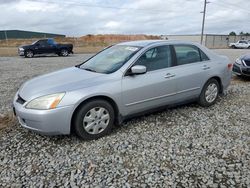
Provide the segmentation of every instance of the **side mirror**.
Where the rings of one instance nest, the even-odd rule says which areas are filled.
[[[146,73],[146,67],[142,65],[136,65],[132,67],[131,68],[131,74],[142,74]]]

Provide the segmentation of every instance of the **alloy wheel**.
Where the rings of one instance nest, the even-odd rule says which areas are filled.
[[[31,51],[27,51],[26,56],[30,58],[33,57],[33,52]]]
[[[205,92],[205,98],[208,103],[212,103],[217,97],[218,93],[218,86],[214,83],[210,83],[212,84],[209,84]]]

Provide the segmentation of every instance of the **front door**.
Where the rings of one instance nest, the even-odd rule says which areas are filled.
[[[147,70],[146,74],[132,75],[125,75],[122,80],[122,94],[123,104],[128,114],[124,115],[128,115],[131,113],[135,113],[139,112],[160,106],[170,103],[174,101],[176,89],[175,78],[175,74],[172,69],[172,57],[170,47],[171,46],[165,45],[156,47],[150,49],[141,56],[133,65],[141,65],[146,66]]]

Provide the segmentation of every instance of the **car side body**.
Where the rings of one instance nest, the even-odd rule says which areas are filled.
[[[71,44],[59,44],[54,41],[55,40],[50,38],[48,39],[42,39],[34,42],[33,44],[29,45],[24,45],[19,47],[18,49],[18,53],[20,56],[24,56],[30,58],[38,54],[56,54],[62,56],[68,56],[68,54],[73,53],[73,45]]]
[[[250,77],[250,54],[246,54],[242,56],[237,59],[236,60],[233,66],[233,73],[237,75],[237,76],[241,76]]]
[[[128,117],[154,109],[187,101],[199,99],[204,87],[209,80],[214,79],[219,85],[219,92],[222,93],[226,90],[230,83],[232,73],[228,57],[218,55],[201,45],[196,43],[181,41],[149,40],[145,41],[136,41],[121,43],[116,45],[137,47],[141,49],[114,73],[106,74],[80,69],[79,66],[68,68],[34,78],[23,84],[16,94],[13,102],[14,106],[14,110],[22,126],[29,129],[40,133],[52,135],[63,134],[70,134],[75,116],[77,111],[83,106],[94,100],[104,100],[108,102],[114,110],[116,123],[120,123]],[[135,66],[139,61],[147,56],[154,56],[152,51],[157,49],[159,53],[161,47],[168,51],[168,62],[170,62],[169,67],[157,67],[161,64],[146,68],[149,69],[143,74],[131,74],[132,66],[137,70],[132,70],[140,72],[141,65]],[[29,102],[39,97],[61,92],[66,93],[56,108],[47,110],[26,109],[26,107]]]

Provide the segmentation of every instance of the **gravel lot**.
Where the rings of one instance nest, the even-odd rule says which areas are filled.
[[[0,131],[0,187],[44,187],[57,187],[61,186],[70,187],[80,186],[89,187],[165,187],[169,186],[176,187],[250,187],[250,181],[250,88],[250,82],[235,78],[228,90],[227,95],[219,99],[217,104],[208,108],[203,108],[195,104],[191,104],[170,109],[146,116],[135,118],[127,122],[123,126],[115,128],[112,134],[95,141],[83,141],[74,136],[59,136],[53,137],[41,136],[22,128],[14,121],[11,126]],[[0,103],[1,107],[0,114],[7,114],[11,109],[10,105],[14,94],[22,82],[37,75],[77,64],[86,59],[90,55],[74,55],[67,58],[55,57],[48,57],[28,59],[17,57],[0,57]],[[228,55],[232,61],[240,55],[250,51],[246,50],[216,50],[219,54]]]

